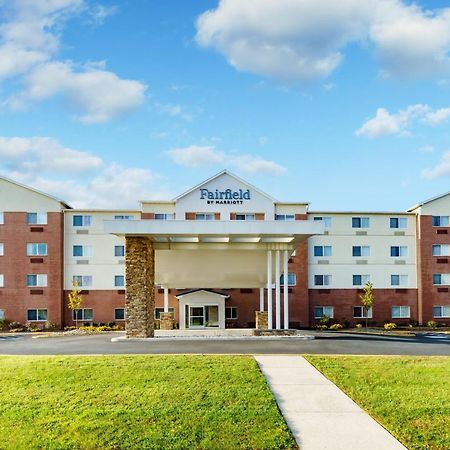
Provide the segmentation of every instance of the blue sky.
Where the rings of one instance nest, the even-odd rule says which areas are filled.
[[[442,9],[443,2],[425,2],[334,0],[322,3],[311,0],[212,0],[124,0],[120,1],[63,0],[0,0],[0,174],[61,197],[76,206],[135,207],[141,198],[170,198],[226,167],[282,201],[311,201],[311,210],[403,210],[417,202],[450,190],[450,9]]]

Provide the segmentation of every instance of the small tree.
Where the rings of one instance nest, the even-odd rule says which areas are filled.
[[[366,330],[368,326],[368,313],[369,309],[373,307],[375,299],[374,300],[373,290],[373,286],[371,282],[367,282],[364,288],[364,292],[360,297],[360,301],[363,307],[366,325]]]
[[[76,327],[78,327],[78,312],[81,308],[82,302],[83,302],[83,298],[81,294],[81,290],[79,288],[79,282],[75,280],[74,280],[72,284],[73,284],[73,288],[71,292],[69,293],[68,298],[68,305],[69,309],[75,312],[75,317]]]

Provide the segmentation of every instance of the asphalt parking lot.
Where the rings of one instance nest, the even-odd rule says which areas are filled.
[[[196,338],[159,338],[144,340],[124,340],[117,342],[110,342],[113,337],[123,336],[123,333],[104,333],[97,335],[53,337],[36,337],[30,334],[0,335],[0,355],[66,355],[89,354],[316,354],[391,355],[443,355],[450,356],[450,336],[438,338],[434,337],[417,337],[413,338],[388,336],[374,336],[337,333],[326,333],[307,331],[307,335],[314,336],[313,341],[293,337],[278,339],[256,338]]]

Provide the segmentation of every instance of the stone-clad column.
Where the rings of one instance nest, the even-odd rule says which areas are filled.
[[[146,238],[126,236],[126,301],[125,305],[126,315],[126,337],[154,337],[154,325],[155,301],[154,297],[155,267],[153,242]]]

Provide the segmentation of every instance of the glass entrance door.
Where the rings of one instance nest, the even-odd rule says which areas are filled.
[[[189,328],[194,327],[204,327],[205,325],[205,308],[202,306],[197,306],[193,307],[189,307]]]
[[[209,306],[205,306],[205,326],[208,327],[219,327],[219,309],[217,305],[207,305]]]

